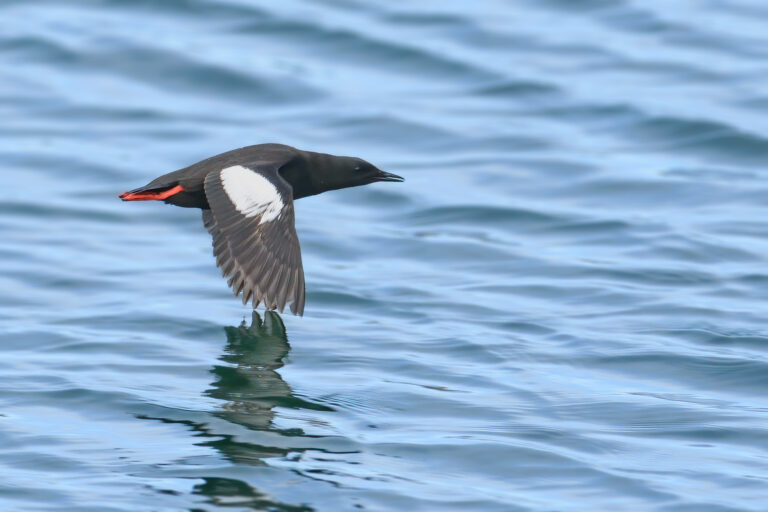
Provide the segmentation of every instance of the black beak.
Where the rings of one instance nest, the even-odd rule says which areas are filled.
[[[379,173],[374,177],[375,181],[403,182],[404,178],[400,176],[383,171],[379,171]]]

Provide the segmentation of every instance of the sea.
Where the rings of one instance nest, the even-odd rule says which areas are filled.
[[[0,5],[0,510],[90,512],[183,511],[357,512],[765,512],[768,506],[768,3],[762,0],[422,0],[417,2],[348,0],[1,0]],[[407,180],[336,191],[296,201],[296,224],[308,284],[304,317],[243,307],[220,276],[199,211],[152,202],[122,203],[117,195],[219,152],[266,141],[364,159]]]

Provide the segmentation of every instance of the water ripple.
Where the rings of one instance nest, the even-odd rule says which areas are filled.
[[[0,66],[0,178],[0,347],[5,367],[0,389],[0,463],[11,469],[0,487],[2,510],[356,510],[525,511],[558,510],[763,511],[768,467],[764,461],[767,377],[765,175],[768,101],[762,87],[766,7],[741,0],[679,1],[658,6],[629,0],[543,1],[503,5],[492,2],[377,5],[356,0],[259,2],[227,0],[25,2],[9,0],[0,5],[0,45],[6,66]],[[365,158],[407,180],[339,191],[297,201],[296,218],[307,282],[307,316],[254,315],[233,300],[215,265],[199,212],[160,204],[122,204],[116,194],[220,151],[266,141]]]

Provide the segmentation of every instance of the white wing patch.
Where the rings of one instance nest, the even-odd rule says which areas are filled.
[[[271,182],[260,174],[240,165],[224,168],[220,173],[221,180],[224,191],[240,213],[247,217],[261,216],[260,224],[271,221],[279,216],[284,206],[281,195]]]

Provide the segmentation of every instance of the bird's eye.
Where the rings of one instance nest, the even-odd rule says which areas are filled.
[[[357,165],[354,169],[356,171],[360,171],[361,169],[361,165]]]

